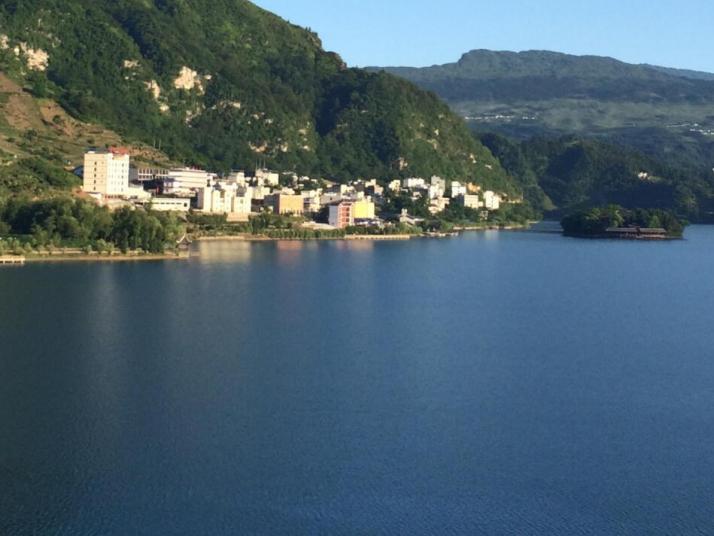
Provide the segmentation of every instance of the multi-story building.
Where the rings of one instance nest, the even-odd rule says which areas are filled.
[[[461,203],[465,208],[476,209],[481,208],[480,200],[479,195],[467,194],[460,197],[459,199]]]
[[[338,229],[343,229],[354,225],[354,202],[343,201],[342,202],[336,203],[329,206],[329,215],[328,219],[329,225]]]
[[[428,188],[429,199],[436,199],[444,196],[446,190],[440,185],[431,184]]]
[[[322,206],[320,200],[320,190],[309,190],[302,192],[303,204],[304,213],[316,213],[320,211]]]
[[[429,210],[432,215],[438,214],[444,211],[449,206],[451,199],[444,197],[439,197],[441,198],[432,199],[430,203]]]
[[[216,175],[200,169],[184,168],[180,169],[173,169],[168,172],[168,176],[164,182],[164,193],[174,194],[177,193],[196,192],[207,186],[211,181],[215,179]]]
[[[156,196],[151,199],[150,205],[153,211],[172,212],[188,212],[190,208],[191,199],[186,197],[168,197]]]
[[[459,182],[455,181],[451,183],[451,197],[456,198],[467,194],[467,187]]]
[[[89,150],[84,157],[83,190],[90,193],[96,193],[110,197],[122,197],[128,195],[130,176],[130,157],[127,151],[122,149],[112,149],[108,150]]]
[[[426,188],[426,183],[423,178],[417,178],[411,177],[413,178],[407,178],[402,181],[402,187],[409,189]]]
[[[432,176],[430,180],[430,184],[433,186],[436,186],[440,188],[445,192],[447,184],[446,180],[438,176]]]
[[[260,201],[262,202],[266,197],[270,195],[271,191],[271,187],[259,185],[252,188],[253,192],[252,196],[254,200]]]
[[[370,220],[375,218],[375,204],[369,199],[360,199],[352,203],[352,208],[353,216],[354,220]]]
[[[393,192],[397,192],[401,190],[401,181],[397,180],[392,180],[394,181],[389,182],[387,186],[388,189]]]
[[[275,187],[279,185],[279,174],[265,169],[256,170],[255,177],[256,181],[258,185],[265,185]]]
[[[272,207],[274,214],[286,215],[290,214],[295,215],[302,215],[304,212],[304,203],[302,195],[294,195],[279,193],[275,193],[264,198],[264,205],[267,207]]]
[[[141,183],[157,181],[166,181],[169,177],[169,171],[166,169],[141,167],[143,168],[131,168],[130,178],[134,182],[141,182]]]
[[[241,215],[249,215],[252,211],[252,188],[239,188],[236,191],[232,201],[231,212],[232,214]]]
[[[483,207],[489,210],[499,210],[501,203],[501,196],[492,191],[484,191],[484,198]]]
[[[248,182],[245,172],[241,171],[237,171],[229,174],[228,179],[227,177],[228,182],[231,182],[239,186],[246,186]]]

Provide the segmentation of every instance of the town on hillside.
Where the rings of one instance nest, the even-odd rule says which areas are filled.
[[[241,170],[224,175],[189,167],[169,169],[134,167],[128,150],[121,148],[89,149],[84,156],[84,166],[76,171],[83,177],[83,192],[104,206],[114,209],[126,206],[145,207],[155,211],[186,213],[191,212],[226,216],[229,222],[248,222],[252,216],[264,213],[303,217],[307,220],[305,226],[312,229],[383,228],[387,221],[416,225],[424,220],[402,208],[395,213],[389,213],[386,202],[390,197],[401,196],[411,201],[424,203],[435,218],[453,204],[476,211],[482,221],[486,221],[490,212],[498,211],[504,203],[520,203],[519,199],[509,199],[505,194],[482,190],[479,186],[468,182],[448,181],[436,176],[427,179],[416,177],[379,184],[377,180],[355,180],[348,184],[340,184],[322,179],[316,180],[290,172],[280,173],[258,168],[252,177]]]

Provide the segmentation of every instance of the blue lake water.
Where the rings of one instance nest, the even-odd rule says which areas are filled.
[[[0,269],[0,535],[329,534],[714,535],[714,227],[691,227],[683,242],[643,243],[577,240],[540,232],[471,233],[456,239],[382,243],[204,243],[196,246],[201,255],[187,262],[39,265]]]

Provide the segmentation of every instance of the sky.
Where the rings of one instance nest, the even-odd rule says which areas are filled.
[[[401,0],[253,0],[259,5],[294,23],[318,32],[326,49],[338,52],[350,66],[424,66],[457,61],[463,53],[473,49],[512,50],[550,50],[575,54],[589,54],[609,56],[633,63],[644,63],[714,72],[714,0]]]

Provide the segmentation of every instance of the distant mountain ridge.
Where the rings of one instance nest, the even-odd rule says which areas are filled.
[[[577,56],[548,51],[500,52],[485,50],[474,50],[463,55],[457,62],[422,68],[399,67],[369,68],[373,71],[382,69],[412,81],[427,89],[434,91],[450,102],[485,100],[524,100],[529,101],[558,98],[592,98],[619,101],[714,103],[714,74],[708,79],[707,74],[625,63],[609,57],[589,56]]]
[[[402,77],[438,94],[478,132],[495,132],[523,139],[536,135],[557,136],[594,136],[629,146],[658,158],[675,159],[679,165],[691,165],[701,169],[714,168],[714,74],[645,65],[629,64],[612,58],[593,56],[578,56],[546,51],[502,52],[475,50],[463,55],[458,62],[422,68],[397,67],[369,68],[374,71],[384,70]]]

